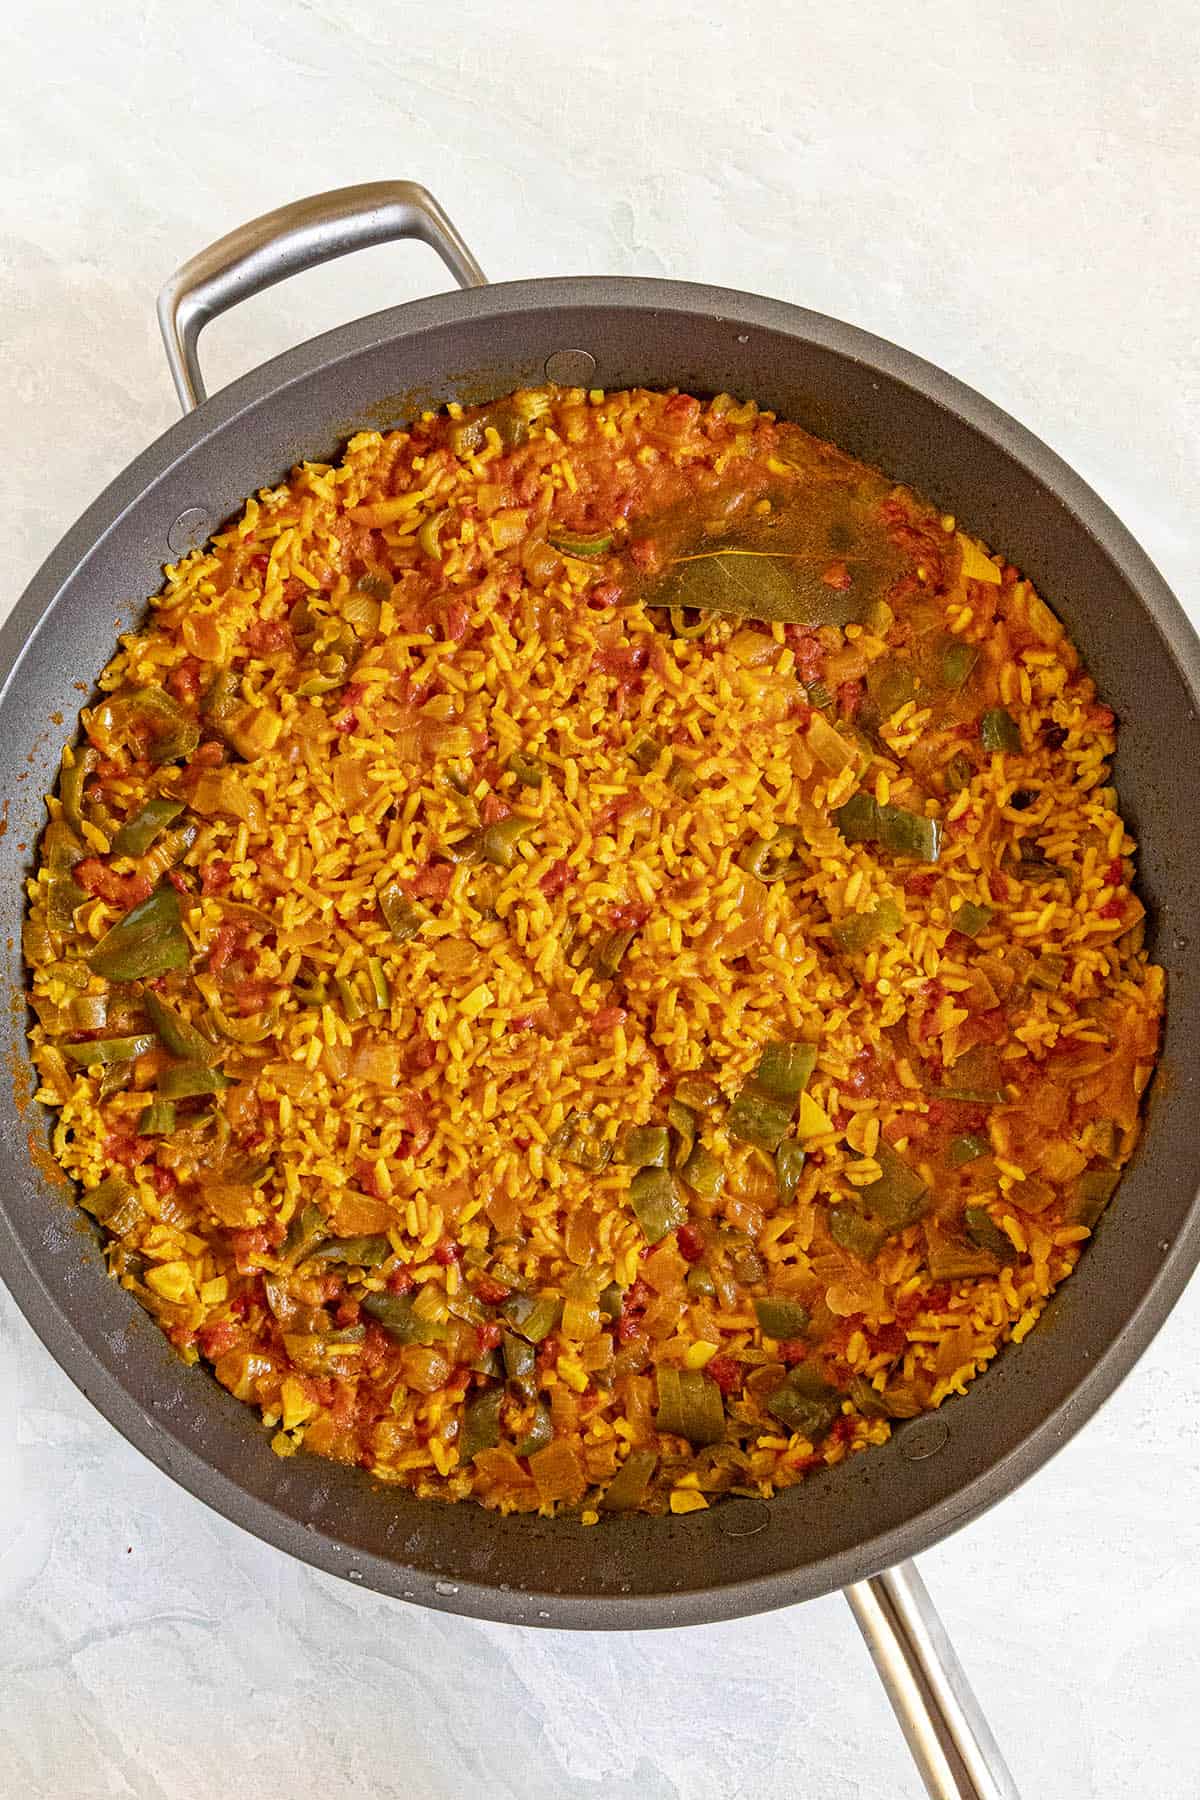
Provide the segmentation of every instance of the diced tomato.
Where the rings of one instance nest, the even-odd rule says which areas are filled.
[[[453,1242],[443,1241],[436,1246],[433,1252],[433,1260],[443,1267],[450,1267],[458,1262],[462,1254],[460,1245]]]
[[[879,1354],[885,1352],[892,1355],[898,1355],[905,1349],[907,1342],[907,1335],[904,1329],[899,1323],[893,1322],[871,1330],[868,1335],[872,1354]]]
[[[724,1396],[740,1389],[743,1379],[743,1365],[730,1356],[723,1354],[719,1354],[710,1359],[706,1367],[706,1372],[716,1384]]]
[[[341,735],[347,735],[355,731],[358,725],[358,717],[352,710],[336,715],[333,721],[335,731]]]
[[[197,657],[189,655],[168,676],[165,684],[168,690],[174,697],[185,705],[194,703],[200,690],[202,665]]]
[[[479,1327],[479,1340],[481,1350],[490,1350],[496,1348],[501,1342],[503,1335],[503,1331],[500,1325],[493,1321],[488,1321]]]
[[[603,1035],[624,1023],[628,1015],[625,1008],[615,1005],[599,1008],[591,1021],[591,1031],[597,1035]]]
[[[152,884],[145,876],[136,874],[118,875],[99,857],[91,856],[77,863],[72,872],[73,878],[85,892],[125,912],[147,898],[152,891]]]
[[[291,633],[287,622],[280,620],[267,620],[259,619],[250,625],[245,633],[245,642],[254,657],[264,657],[292,645]]]
[[[618,603],[622,596],[622,591],[618,583],[611,581],[603,581],[598,583],[589,590],[586,600],[589,606],[597,609],[606,608]]]
[[[1099,909],[1099,917],[1110,920],[1122,918],[1125,908],[1125,901],[1120,897],[1115,897]]]
[[[415,1287],[415,1279],[405,1268],[399,1267],[388,1276],[385,1284],[388,1292],[395,1295],[401,1295],[409,1292]]]
[[[799,1338],[792,1338],[780,1341],[778,1348],[779,1359],[787,1366],[791,1367],[805,1360],[809,1347],[805,1339]]]
[[[257,1266],[256,1260],[268,1254],[270,1246],[267,1232],[261,1227],[234,1230],[229,1234],[238,1272],[245,1274],[252,1273]]]
[[[615,902],[608,910],[609,922],[613,929],[620,930],[639,929],[645,924],[650,912],[650,906],[640,901]]]
[[[656,572],[660,562],[659,548],[653,539],[639,538],[632,541],[629,546],[629,557],[636,567],[647,572]]]
[[[107,1137],[104,1144],[104,1152],[107,1159],[127,1167],[132,1167],[146,1160],[156,1147],[153,1139],[132,1135],[120,1134]]]
[[[205,897],[223,892],[230,884],[232,877],[232,866],[227,860],[215,859],[203,868],[201,878],[201,894]]]
[[[178,1179],[172,1170],[155,1164],[151,1172],[156,1192],[161,1199],[176,1190],[179,1184]]]
[[[903,883],[906,892],[917,897],[928,897],[933,891],[938,877],[933,873],[921,873],[908,876]]]
[[[835,561],[824,570],[820,578],[823,584],[837,591],[844,591],[849,589],[852,584],[852,578],[847,564],[843,561]]]
[[[242,1326],[236,1319],[228,1318],[203,1326],[197,1334],[197,1341],[204,1356],[211,1361],[215,1361],[238,1342],[242,1335]]]
[[[466,603],[460,600],[456,600],[449,603],[444,610],[443,619],[446,639],[460,643],[467,633],[469,622],[469,608]]]
[[[792,650],[795,657],[797,671],[801,679],[807,683],[818,679],[824,664],[825,652],[811,628],[790,624],[784,627],[785,640]]]
[[[556,860],[541,878],[538,885],[543,894],[552,899],[562,894],[566,887],[572,883],[575,878],[575,873],[566,857]]]
[[[690,1223],[684,1223],[676,1230],[676,1243],[681,1256],[689,1263],[696,1263],[703,1257],[706,1247],[706,1241],[701,1231]]]
[[[1124,882],[1124,868],[1123,859],[1119,856],[1112,859],[1105,873],[1105,880],[1108,885],[1119,886]]]
[[[208,970],[214,975],[219,975],[236,952],[240,935],[239,927],[227,924],[218,927],[211,944],[208,955]]]
[[[842,716],[851,721],[856,718],[862,705],[865,694],[865,684],[860,680],[852,680],[839,683],[837,690],[837,701],[838,709]]]
[[[201,744],[188,760],[188,768],[209,768],[221,765],[224,760],[225,753],[224,746],[218,741],[214,739]]]
[[[594,653],[591,666],[593,670],[613,675],[627,682],[645,670],[649,661],[650,651],[647,645],[641,643],[630,646],[601,648]]]
[[[1112,709],[1106,705],[1094,704],[1088,708],[1088,716],[1093,725],[1099,729],[1105,731],[1111,730],[1115,722],[1115,715]]]
[[[507,1286],[489,1274],[483,1273],[477,1279],[474,1285],[474,1290],[478,1298],[486,1305],[498,1305],[508,1297],[510,1290]]]
[[[810,724],[814,709],[797,694],[789,699],[786,708],[786,716],[796,721],[802,729],[806,730]]]
[[[452,864],[427,862],[417,869],[408,885],[413,895],[420,898],[443,900],[448,896],[453,876]]]
[[[512,807],[496,793],[489,793],[484,799],[480,808],[480,818],[484,825],[496,823],[510,816],[512,812]]]
[[[406,1057],[406,1066],[411,1072],[420,1073],[432,1067],[437,1059],[436,1045],[432,1039],[422,1031],[417,1031],[414,1036]]]
[[[178,870],[170,870],[167,874],[167,879],[179,894],[186,895],[189,891],[188,882],[186,876]]]

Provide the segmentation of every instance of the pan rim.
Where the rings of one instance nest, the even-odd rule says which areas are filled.
[[[67,1375],[120,1433],[194,1496],[252,1534],[316,1567],[437,1608],[488,1619],[577,1628],[658,1628],[745,1616],[822,1593],[929,1546],[975,1518],[1035,1472],[1086,1422],[1130,1370],[1172,1309],[1200,1255],[1200,1201],[1194,1198],[1185,1221],[1124,1327],[1070,1391],[1014,1448],[954,1492],[897,1525],[821,1561],[818,1581],[805,1567],[681,1591],[583,1596],[514,1589],[489,1581],[438,1582],[430,1573],[380,1555],[340,1546],[264,1498],[250,1493],[144,1409],[98,1357],[32,1261],[11,1219],[0,1209],[0,1273],[23,1314]],[[856,327],[785,302],[690,282],[589,276],[517,281],[420,300],[368,316],[303,343],[247,373],[170,427],[110,483],[51,552],[0,630],[0,704],[5,704],[39,626],[66,582],[147,490],[204,437],[331,366],[403,337],[504,313],[556,307],[704,315],[805,340],[914,388],[996,445],[1057,499],[1113,563],[1157,630],[1193,703],[1200,711],[1200,644],[1180,604],[1143,550],[1100,497],[1039,438],[965,383],[912,353]]]

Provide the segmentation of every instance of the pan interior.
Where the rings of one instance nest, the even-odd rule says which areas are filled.
[[[174,428],[115,483],[54,553],[1,633],[0,754],[12,775],[0,853],[0,901],[10,995],[5,1044],[15,1098],[0,1106],[0,1271],[57,1359],[124,1433],[203,1500],[292,1553],[407,1599],[514,1621],[598,1627],[685,1623],[745,1613],[824,1593],[922,1548],[999,1498],[1035,1469],[1091,1413],[1145,1345],[1196,1261],[1200,1145],[1191,1126],[1198,1080],[1190,1047],[1200,1036],[1200,989],[1191,939],[1200,883],[1200,844],[1178,824],[1190,816],[1200,746],[1198,648],[1179,609],[1145,558],[1090,491],[1021,428],[929,366],[844,326],[776,303],[677,284],[591,281],[516,284],[419,303],[348,326],[253,373]],[[888,1444],[766,1502],[740,1501],[681,1518],[606,1520],[598,1527],[421,1502],[315,1457],[276,1458],[256,1418],[200,1368],[187,1369],[133,1300],[106,1279],[98,1247],[46,1155],[46,1118],[30,1098],[19,949],[23,886],[64,737],[89,682],[160,582],[162,563],[218,527],[253,490],[280,479],[300,457],[334,457],[354,429],[391,426],[444,399],[481,400],[544,380],[547,359],[570,349],[595,357],[595,386],[644,385],[749,396],[918,488],[1026,571],[1061,616],[1122,725],[1116,771],[1122,809],[1141,845],[1139,891],[1149,911],[1152,951],[1169,973],[1167,1030],[1146,1139],[1094,1241],[1032,1335],[938,1412],[903,1425]]]

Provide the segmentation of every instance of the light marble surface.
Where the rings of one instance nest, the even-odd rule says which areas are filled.
[[[853,319],[942,363],[1010,408],[1080,468],[1135,529],[1195,615],[1199,610],[1196,300],[1200,202],[1200,16],[1192,0],[1020,0],[885,7],[654,3],[402,5],[326,0],[268,7],[182,0],[91,8],[45,0],[7,19],[0,114],[0,604],[9,604],[75,514],[174,414],[151,311],[157,285],[177,261],[237,222],[303,192],[389,174],[424,180],[440,196],[494,279],[579,271],[683,276],[766,292]],[[230,1794],[508,1799],[749,1800],[765,1792],[837,1800],[907,1800],[918,1784],[840,1601],[692,1632],[590,1637],[508,1630],[407,1609],[305,1569],[206,1512],[136,1454],[83,1402],[0,1293],[0,1796],[33,1800],[223,1800]],[[923,1567],[1027,1796],[1195,1796],[1200,1675],[1200,1293],[1194,1285],[1141,1365],[1097,1421],[1013,1500],[927,1557]],[[373,253],[262,297],[209,331],[204,352],[211,387],[305,334],[441,284],[431,253],[414,247]]]

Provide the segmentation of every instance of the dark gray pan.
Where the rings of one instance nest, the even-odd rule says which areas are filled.
[[[1200,646],[1163,580],[1104,503],[1044,445],[976,393],[914,356],[830,318],[742,293],[655,280],[583,279],[518,282],[442,296],[381,313],[305,344],[239,380],[171,429],[106,490],[48,559],[0,633],[0,759],[7,772],[8,830],[0,841],[0,891],[12,1002],[5,1029],[16,1091],[0,1100],[0,1271],[30,1322],[64,1369],[120,1431],[191,1492],[253,1533],[320,1567],[428,1605],[514,1622],[594,1627],[668,1626],[741,1615],[825,1594],[917,1553],[1012,1491],[1077,1430],[1123,1377],[1165,1317],[1200,1255],[1199,946],[1195,945],[1200,839],[1193,824],[1199,751]],[[62,743],[89,681],[112,653],[117,619],[132,624],[187,529],[204,535],[301,457],[332,457],[356,424],[399,422],[419,399],[486,398],[541,379],[548,356],[569,348],[590,351],[602,386],[646,385],[749,395],[922,490],[1026,570],[1059,611],[1122,725],[1117,771],[1123,808],[1141,842],[1140,891],[1150,913],[1152,949],[1169,971],[1169,1024],[1145,1142],[1094,1242],[1037,1331],[937,1414],[901,1426],[888,1446],[814,1478],[768,1505],[750,1501],[683,1518],[606,1520],[598,1528],[419,1502],[317,1458],[276,1459],[257,1421],[201,1368],[185,1369],[134,1302],[105,1278],[99,1251],[44,1165],[45,1118],[30,1104],[19,951],[23,883]]]

